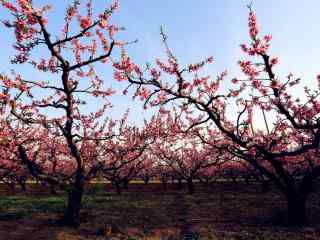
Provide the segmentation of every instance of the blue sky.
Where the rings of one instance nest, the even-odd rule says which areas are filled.
[[[128,29],[120,36],[124,39],[129,40],[139,39],[139,43],[128,46],[128,51],[131,57],[138,63],[152,62],[156,57],[163,56],[163,47],[160,40],[159,33],[160,26],[163,25],[169,38],[169,43],[175,54],[179,58],[181,63],[187,64],[198,61],[204,57],[212,55],[217,62],[208,70],[214,76],[227,69],[230,74],[230,79],[239,73],[236,61],[244,57],[239,48],[239,44],[244,42],[248,39],[247,28],[247,10],[246,5],[251,1],[236,0],[121,0],[120,5],[120,10],[115,16],[113,20]],[[280,58],[280,64],[277,70],[280,77],[292,72],[302,78],[305,85],[312,85],[316,83],[315,77],[320,71],[318,56],[320,56],[319,38],[320,0],[301,1],[297,0],[252,0],[254,9],[257,13],[259,24],[263,33],[271,33],[273,37],[271,52]],[[111,112],[112,116],[119,117],[128,106],[132,106],[131,120],[139,122],[143,117],[149,115],[142,110],[140,101],[133,104],[130,99],[122,96],[116,96],[112,100],[115,107]],[[8,69],[17,67],[9,65],[9,58],[14,52],[9,46],[12,42],[12,35],[6,30],[1,29],[0,36],[1,51],[0,60],[0,72],[8,72]],[[34,0],[35,3],[52,2],[54,8],[50,16],[52,20],[50,24],[59,26],[63,19],[64,3],[68,1],[58,0],[54,1]],[[105,70],[106,79],[115,89],[122,89],[124,85],[119,86],[113,81],[109,70]],[[32,77],[34,73],[26,67],[20,68],[25,78]],[[94,0],[96,8],[100,9],[110,1],[102,0]],[[4,10],[0,8],[0,16],[5,17]]]

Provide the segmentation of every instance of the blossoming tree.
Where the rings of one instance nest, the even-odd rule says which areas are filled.
[[[154,143],[156,139],[162,135],[162,130],[157,117],[153,117],[150,121],[145,121],[142,127],[129,126],[126,116],[121,120],[119,134],[106,142],[99,148],[98,152],[103,152],[102,156],[100,156],[100,167],[99,171],[101,172],[102,176],[114,184],[119,195],[121,192],[121,187],[127,188],[129,183],[132,179],[137,177],[139,172],[143,169],[145,160],[143,156],[150,146]]]
[[[235,78],[230,81],[234,84],[230,90],[222,90],[221,84],[226,82],[227,72],[220,73],[216,79],[200,73],[204,66],[213,63],[212,57],[185,67],[181,65],[168,46],[167,36],[161,32],[167,55],[167,63],[157,58],[155,67],[148,67],[139,71],[135,70],[136,66],[129,57],[124,56],[117,66],[116,76],[120,80],[129,81],[130,85],[137,86],[136,94],[145,99],[146,103],[155,106],[163,106],[171,102],[179,103],[182,113],[192,112],[192,121],[189,125],[188,129],[211,123],[232,143],[225,149],[230,153],[245,160],[273,182],[282,192],[287,199],[288,205],[288,220],[290,224],[296,225],[303,224],[306,219],[305,209],[306,201],[311,192],[314,179],[320,175],[320,170],[318,150],[320,141],[319,96],[319,86],[312,90],[308,87],[303,88],[305,94],[303,98],[294,95],[294,88],[298,88],[300,79],[290,74],[284,78],[276,75],[275,67],[278,63],[278,58],[269,55],[271,35],[260,36],[255,14],[249,6],[249,43],[241,45],[242,50],[253,60],[240,60],[239,65],[245,77],[243,79]],[[265,123],[265,129],[255,129],[258,124],[253,118],[254,111],[261,111],[264,118],[257,120]],[[235,111],[228,111],[228,106],[238,106],[238,114],[231,114]],[[295,173],[299,171],[299,178]],[[209,133],[204,134],[210,137]]]
[[[71,225],[80,225],[80,208],[88,169],[90,157],[86,156],[84,148],[91,145],[95,141],[110,137],[108,130],[100,125],[105,112],[110,105],[106,98],[113,94],[113,90],[104,86],[103,81],[94,68],[95,64],[107,64],[111,62],[111,54],[116,57],[113,50],[123,48],[125,43],[116,40],[116,33],[123,29],[112,23],[112,13],[118,9],[118,0],[97,14],[93,11],[93,1],[89,0],[84,4],[77,0],[74,1],[67,7],[63,25],[60,32],[53,31],[49,19],[45,16],[52,6],[37,6],[32,0],[18,0],[14,2],[5,0],[0,0],[1,5],[8,10],[11,15],[3,24],[14,31],[16,41],[13,46],[17,53],[12,60],[12,63],[21,64],[28,64],[32,66],[48,80],[27,79],[20,73],[13,72],[10,77],[2,77],[1,82],[2,87],[10,92],[6,96],[0,95],[1,99],[8,98],[7,101],[11,107],[11,115],[29,127],[34,136],[29,135],[34,143],[43,141],[35,131],[41,131],[54,138],[58,136],[68,149],[67,161],[74,173],[69,185],[68,205],[64,217],[64,223]],[[34,176],[40,177],[42,172],[32,163],[31,154],[37,150],[32,148],[32,143],[17,140],[15,143],[23,160],[32,171]],[[100,105],[98,110],[95,106],[91,113],[84,112],[85,104],[91,99],[95,99],[95,105]],[[51,182],[61,183],[50,175]]]

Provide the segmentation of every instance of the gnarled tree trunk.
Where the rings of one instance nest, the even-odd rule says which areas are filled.
[[[27,190],[26,182],[24,181],[20,181],[19,183],[21,188],[21,192],[26,192]]]
[[[56,189],[54,185],[50,185],[50,193],[53,195],[57,195],[57,193]]]
[[[183,187],[182,180],[181,178],[178,178],[178,188],[180,191]]]
[[[121,188],[121,186],[119,182],[117,181],[114,182],[115,185],[117,194],[120,195],[122,193]]]
[[[80,225],[80,217],[81,203],[84,192],[84,180],[83,175],[81,170],[78,170],[76,178],[72,188],[69,192],[68,197],[68,203],[63,220],[63,222],[65,225],[77,227]]]
[[[143,178],[144,184],[147,185],[148,185],[150,178],[151,177],[147,176]]]
[[[188,180],[187,178],[187,183],[189,194],[193,194],[194,192],[194,185],[193,180],[194,179],[190,178]]]
[[[287,196],[287,198],[288,224],[291,226],[300,226],[304,225],[307,221],[306,214],[306,197],[298,194],[293,194],[295,195],[291,195]]]
[[[123,181],[123,186],[125,190],[128,190],[129,189],[129,185],[128,187],[130,181],[126,179],[124,180]]]

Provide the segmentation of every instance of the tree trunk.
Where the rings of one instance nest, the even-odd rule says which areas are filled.
[[[166,180],[162,180],[162,185],[164,190],[167,190],[167,181]]]
[[[80,224],[80,215],[81,203],[84,192],[84,181],[83,176],[81,171],[80,170],[77,174],[76,179],[71,190],[69,191],[68,198],[68,203],[66,211],[64,216],[63,223],[68,226],[78,227]]]
[[[188,178],[190,179],[187,179],[187,183],[189,194],[193,194],[194,192],[194,186],[192,178]]]
[[[21,192],[26,192],[27,190],[26,186],[26,182],[23,181],[19,183],[21,188]]]
[[[123,186],[125,190],[128,190],[129,188],[128,189],[129,181],[130,180],[124,180],[123,182]]]
[[[180,191],[183,187],[182,180],[181,178],[178,178],[178,188]]]
[[[236,184],[237,182],[237,177],[231,177],[233,183]]]
[[[248,185],[250,181],[249,182],[249,177],[245,176],[244,178],[246,185]]]
[[[73,226],[78,227],[80,224],[80,216],[81,202],[83,194],[83,189],[74,189],[69,192],[68,200],[68,204],[67,209],[64,216],[64,224],[68,225],[69,226]]]
[[[115,183],[116,190],[118,195],[120,195],[122,193],[120,184],[117,180]]]
[[[305,197],[297,196],[289,196],[288,198],[287,196],[288,212],[288,224],[291,226],[301,226],[305,224],[307,220],[306,217],[306,199]]]
[[[50,188],[50,193],[53,195],[57,195],[57,192],[54,185],[51,185]]]
[[[210,180],[208,177],[206,180],[205,178],[205,185],[208,186],[209,186]]]
[[[148,177],[144,177],[143,180],[145,185],[148,185],[149,181],[150,178]]]
[[[6,182],[10,189],[13,191],[17,188],[16,187],[15,183],[11,182]]]
[[[262,180],[261,187],[261,192],[264,193],[268,192],[270,189],[271,182],[270,184],[270,182],[266,180]]]

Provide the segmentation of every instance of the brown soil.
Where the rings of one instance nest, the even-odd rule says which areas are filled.
[[[196,193],[192,195],[187,195],[186,190],[178,191],[176,185],[169,184],[165,191],[160,184],[150,184],[146,186],[142,184],[129,184],[129,191],[124,192],[121,196],[115,194],[109,183],[100,190],[95,193],[88,191],[88,203],[84,204],[82,215],[82,223],[79,229],[66,228],[59,225],[56,221],[61,217],[62,211],[56,212],[44,209],[32,211],[21,206],[16,206],[17,210],[0,205],[0,240],[57,240],[88,239],[92,240],[103,239],[210,239],[242,240],[249,239],[256,240],[283,239],[302,240],[309,239],[320,240],[320,194],[313,194],[308,202],[308,210],[309,224],[303,228],[295,229],[286,227],[284,223],[286,202],[283,197],[275,189],[265,193],[261,193],[260,186],[255,184],[247,185],[240,183],[236,185],[225,183],[218,183],[210,187],[196,186]],[[29,199],[44,199],[50,196],[49,192],[43,187],[32,185],[27,193],[20,193],[16,191],[10,191],[2,185],[0,189],[0,199],[9,195]],[[19,217],[2,217],[13,211],[16,215],[22,210],[28,213]]]

